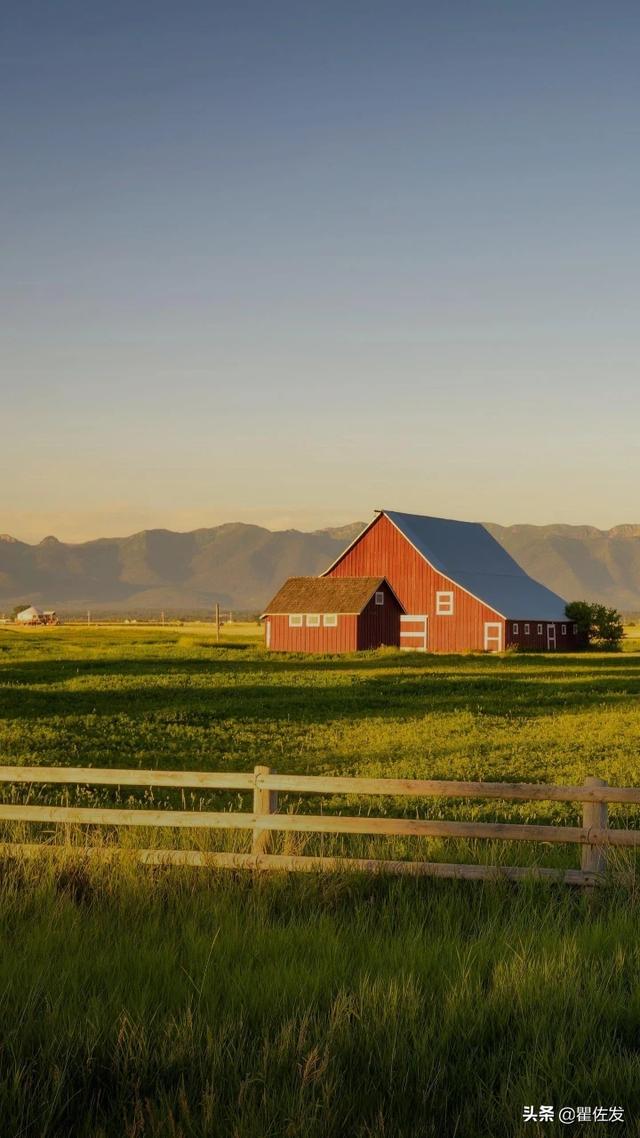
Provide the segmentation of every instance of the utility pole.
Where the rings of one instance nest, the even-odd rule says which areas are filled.
[[[88,610],[87,613],[87,624],[90,625],[90,616],[91,618],[90,610]]]
[[[216,640],[219,641],[220,639],[220,609],[219,602],[216,602],[215,609],[216,635]]]
[[[164,611],[162,611],[161,616],[161,621],[163,628],[165,625],[165,615]]]

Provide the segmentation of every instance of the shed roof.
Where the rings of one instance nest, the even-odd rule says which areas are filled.
[[[390,511],[382,511],[421,555],[436,569],[507,619],[533,619],[556,621],[565,619],[565,600],[529,576],[507,552],[482,524]]]
[[[317,577],[291,577],[285,583],[266,608],[262,616],[296,613],[334,613],[359,615],[366,606],[375,592],[384,584],[388,584],[384,578],[376,577],[345,577],[339,578]]]

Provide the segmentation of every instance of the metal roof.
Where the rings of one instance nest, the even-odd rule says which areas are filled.
[[[293,577],[288,579],[267,607],[262,615],[284,615],[292,613],[335,613],[359,615],[371,599],[375,591],[388,584],[383,577],[351,577],[347,578],[309,577]]]
[[[527,575],[524,571],[482,524],[397,512],[381,511],[435,569],[459,585],[507,619],[527,619],[545,621],[557,621],[566,619],[565,600]]]

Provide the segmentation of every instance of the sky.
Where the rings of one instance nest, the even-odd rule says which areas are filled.
[[[339,0],[231,0],[8,1],[0,8],[0,531],[33,542],[49,534],[75,542],[157,526],[183,530],[235,520],[303,530],[368,518],[380,507],[498,523],[640,523],[640,370],[638,362],[640,291],[640,6],[623,0]]]

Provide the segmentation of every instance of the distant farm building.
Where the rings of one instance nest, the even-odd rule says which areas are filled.
[[[43,613],[33,605],[23,609],[17,613],[15,618],[17,623],[25,625],[33,625],[42,623]]]
[[[293,577],[288,580],[267,607],[263,615],[267,648],[280,651],[337,653],[376,648],[384,645],[397,646],[400,638],[400,621],[404,610],[389,583],[381,576],[341,577]]]
[[[28,626],[47,625],[57,625],[59,622],[57,615],[53,610],[42,611],[35,606],[31,605],[17,613],[15,619],[17,623]]]
[[[396,639],[389,639],[393,631],[390,624],[380,642],[406,649],[437,652],[500,651],[513,646],[531,650],[572,650],[581,646],[577,627],[566,619],[565,600],[527,575],[483,525],[393,511],[378,511],[374,519],[318,580],[349,582],[383,580],[400,606]],[[267,646],[292,651],[348,651],[373,644],[354,643],[354,634],[332,644],[299,632],[323,610],[316,600],[310,609],[301,596],[288,611],[302,624],[286,625],[287,631],[267,627]],[[273,601],[266,615],[285,612]],[[297,627],[299,635],[294,647],[292,634]]]

